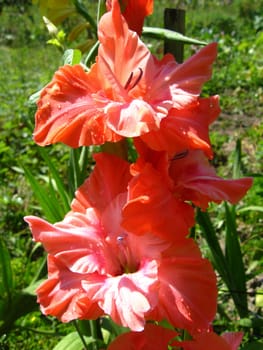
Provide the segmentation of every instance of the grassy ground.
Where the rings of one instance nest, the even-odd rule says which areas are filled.
[[[31,138],[34,120],[34,110],[28,105],[28,97],[48,82],[61,61],[61,53],[54,47],[46,45],[47,36],[38,16],[30,10],[20,14],[12,8],[4,8],[0,21],[0,55],[1,59],[0,72],[0,163],[0,205],[1,209],[0,226],[0,233],[12,259],[15,288],[22,289],[28,285],[41,263],[42,249],[38,248],[32,253],[33,245],[31,237],[23,220],[23,215],[39,213],[39,209],[32,198],[32,193],[21,169],[21,163],[29,165],[32,171],[45,176],[47,171]],[[224,6],[219,2],[213,1],[213,6],[200,6],[206,2],[195,1],[187,9],[186,26],[187,34],[208,42],[215,40],[219,42],[219,55],[215,65],[213,79],[205,87],[204,94],[221,94],[222,113],[211,129],[211,137],[215,152],[214,162],[220,175],[232,177],[234,151],[237,140],[241,140],[242,148],[242,170],[244,175],[253,175],[255,179],[254,186],[239,207],[263,206],[263,161],[263,127],[261,119],[263,110],[263,34],[262,1],[250,1],[249,12],[246,8],[247,1],[233,1],[231,5]],[[0,334],[0,349],[21,349],[25,350],[50,349],[56,344],[60,336],[73,329],[72,325],[62,325],[51,318],[45,318],[36,310],[17,321],[10,334]],[[261,238],[263,225],[262,216],[258,210],[250,210],[239,213],[238,222],[243,255],[247,270],[248,287],[254,292],[262,289],[263,247]],[[174,6],[176,1],[160,1],[156,3],[155,15],[147,20],[147,25],[161,25],[160,20],[164,6]],[[222,208],[218,207],[216,212],[211,213],[215,220],[219,233],[223,218]],[[252,292],[250,300],[250,310],[259,315],[259,300]],[[220,298],[221,307],[227,309],[232,307],[227,295],[222,292]],[[220,330],[239,329],[240,323],[224,324],[217,323]],[[68,155],[58,147],[54,150],[66,161]],[[188,55],[197,48],[187,46],[184,52]],[[247,341],[249,339],[250,325],[245,328]],[[162,47],[161,43],[155,43],[157,51]],[[233,318],[238,317],[231,310]],[[216,8],[215,3],[220,3]]]

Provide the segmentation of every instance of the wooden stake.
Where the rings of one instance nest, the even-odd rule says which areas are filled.
[[[165,8],[164,15],[164,27],[167,29],[175,31],[180,33],[184,35],[185,33],[185,10],[179,9],[175,9]],[[169,53],[173,54],[175,58],[178,63],[182,63],[183,62],[184,50],[184,44],[181,42],[170,40],[165,40],[164,45],[164,53]]]

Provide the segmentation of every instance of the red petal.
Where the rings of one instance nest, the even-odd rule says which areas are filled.
[[[216,277],[209,261],[196,256],[196,251],[192,257],[193,243],[190,239],[189,242],[182,245],[185,255],[167,258],[162,261],[159,270],[159,278],[160,282],[159,295],[159,303],[156,310],[157,314],[153,315],[160,319],[166,318],[173,326],[187,329],[191,334],[208,329],[210,324],[215,316],[217,304],[217,294]],[[187,252],[186,244],[188,248]]]
[[[218,203],[222,201],[228,201],[233,204],[237,203],[246,193],[252,184],[252,178],[246,178],[234,180],[226,180],[221,178],[216,175],[215,170],[209,163],[204,154],[200,151],[196,150],[188,153],[184,158],[175,160],[171,162],[170,175],[173,180],[175,185],[174,190],[175,195],[184,200],[192,201],[196,205],[203,209],[207,209],[208,203],[212,201]]]
[[[216,119],[220,112],[218,96],[208,98],[201,99],[184,109],[177,110],[175,109],[170,110],[168,116],[161,121],[160,129],[157,131],[153,131],[141,136],[142,139],[147,145],[155,150],[162,151],[167,151],[172,157],[175,153],[179,153],[185,150],[194,149],[202,149],[210,159],[213,155],[209,137],[209,125]]]
[[[71,205],[73,211],[82,212],[84,213],[88,207],[94,207],[100,211],[102,211],[119,193],[126,192],[128,183],[131,177],[129,170],[129,163],[113,155],[103,153],[93,155],[96,163],[96,165],[91,175],[80,188],[76,191],[75,198]]]
[[[122,226],[129,232],[141,235],[149,232],[157,235],[165,239],[175,241],[182,238],[189,233],[189,229],[194,223],[194,215],[193,208],[189,205],[175,199],[161,175],[148,163],[140,173],[130,181],[128,188],[128,202],[123,211],[123,219]]]
[[[34,133],[34,139],[38,144],[42,146],[58,142],[62,142],[72,147],[95,144],[102,144],[106,141],[116,141],[121,138],[106,127],[103,114],[99,104],[92,99],[92,93],[99,91],[98,77],[94,79],[94,72],[86,73],[80,65],[74,66],[65,66],[60,68],[55,74],[52,80],[44,89],[41,94],[35,119],[36,123]],[[95,70],[96,66],[92,69]]]

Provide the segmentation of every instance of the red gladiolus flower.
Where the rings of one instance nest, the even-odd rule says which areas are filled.
[[[153,13],[153,0],[120,0],[121,10],[122,8],[122,14],[126,20],[130,29],[136,32],[140,36],[142,32],[142,29],[145,17]],[[108,0],[106,1],[107,9],[111,10],[112,2],[116,0]]]
[[[102,314],[110,315],[115,322],[136,331],[143,330],[146,319],[167,319],[176,327],[185,328],[192,332],[207,330],[216,313],[216,278],[210,263],[201,257],[199,249],[193,240],[180,236],[172,243],[157,237],[149,231],[142,236],[134,235],[129,227],[125,230],[122,226],[122,210],[127,201],[127,185],[130,180],[129,163],[108,154],[97,154],[95,170],[87,181],[80,187],[72,204],[72,211],[60,222],[53,225],[39,218],[31,216],[25,218],[31,228],[35,241],[42,242],[49,255],[48,279],[37,289],[38,301],[44,314],[53,315],[66,322],[76,318],[95,318]]]
[[[42,146],[57,142],[62,142],[72,147],[95,144],[102,144],[107,141],[115,142],[124,137],[137,137],[154,130],[159,130],[161,121],[167,117],[172,109],[178,113],[179,129],[184,122],[181,116],[184,109],[197,102],[202,86],[211,77],[211,66],[216,56],[217,44],[213,43],[202,49],[182,64],[177,64],[172,56],[168,54],[159,61],[151,53],[135,32],[129,30],[127,23],[121,14],[118,2],[114,1],[112,5],[112,10],[103,15],[99,23],[98,34],[100,42],[98,56],[95,63],[87,73],[80,65],[62,67],[55,74],[52,80],[42,91],[38,105],[34,135],[34,140]],[[197,107],[196,116],[187,111],[185,118],[191,121],[191,129],[201,127],[192,120],[198,118],[201,112]],[[193,138],[204,132],[193,131]],[[185,140],[188,146],[191,132]],[[174,123],[176,124],[177,118],[172,111]]]
[[[192,206],[189,205],[189,201],[203,210],[207,209],[209,202],[219,203],[225,201],[235,204],[243,197],[252,185],[252,178],[246,178],[231,180],[223,179],[216,175],[215,169],[211,166],[202,151],[198,150],[185,151],[177,154],[172,158],[169,158],[166,152],[157,152],[150,149],[138,139],[135,142],[140,157],[132,167],[133,179],[129,182],[128,189],[128,201],[123,210],[123,220],[122,224],[125,228],[129,227],[136,234],[142,235],[150,229],[159,236],[165,239],[172,240],[177,238],[172,232],[174,226],[180,227],[180,231],[186,234],[188,230],[194,223],[194,215]],[[158,211],[163,213],[164,223],[158,215]],[[132,221],[132,216],[136,216],[136,224]],[[148,216],[153,219],[144,221]],[[154,203],[159,203],[156,208]]]

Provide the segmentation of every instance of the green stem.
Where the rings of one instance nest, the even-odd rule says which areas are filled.
[[[97,340],[98,339],[103,339],[102,333],[101,330],[100,319],[96,319],[98,320],[91,320],[89,321],[91,334],[92,338]],[[98,350],[97,344],[95,343],[93,343],[92,346],[93,346],[93,350]]]
[[[82,334],[82,333],[76,320],[74,320],[73,323],[80,338],[83,344],[84,348],[84,350],[88,350],[88,346],[83,335]]]

